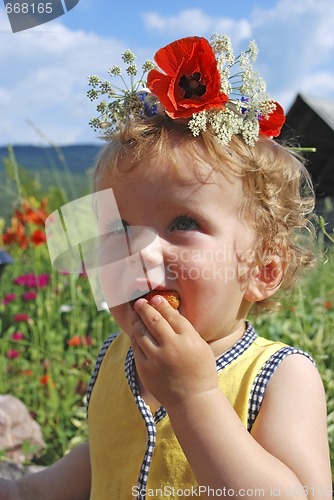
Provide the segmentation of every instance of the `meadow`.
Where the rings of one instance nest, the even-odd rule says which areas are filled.
[[[0,282],[0,394],[10,393],[21,399],[41,426],[47,447],[34,463],[48,465],[79,443],[87,439],[86,415],[84,402],[86,389],[100,348],[104,340],[113,332],[117,331],[117,326],[107,311],[97,311],[86,275],[61,274],[52,270],[45,240],[44,223],[46,216],[56,208],[69,200],[69,195],[59,186],[51,186],[43,191],[31,174],[26,175],[11,157],[7,170],[11,192],[11,216],[0,223],[1,246],[13,257],[13,263],[2,268]],[[316,362],[324,384],[328,407],[328,429],[332,461],[334,465],[334,324],[334,245],[330,241],[331,235],[322,235],[319,239],[319,264],[305,275],[289,296],[282,298],[281,306],[277,311],[251,315],[250,319],[260,334],[271,339],[280,340],[309,352]],[[81,196],[89,190],[88,185],[77,195]],[[2,459],[6,459],[6,452],[2,452]]]

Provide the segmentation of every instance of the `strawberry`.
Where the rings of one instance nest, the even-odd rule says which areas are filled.
[[[175,309],[179,309],[180,305],[180,299],[179,295],[176,291],[172,290],[154,290],[150,292],[145,296],[146,300],[150,301],[151,298],[155,295],[159,295],[165,298],[171,306]]]

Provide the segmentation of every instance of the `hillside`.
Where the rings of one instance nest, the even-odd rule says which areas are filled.
[[[100,146],[92,144],[57,147],[42,147],[26,145],[26,146],[16,145],[12,147],[15,159],[20,171],[20,183],[27,187],[28,193],[34,195],[50,193],[49,188],[54,187],[59,188],[65,195],[67,200],[75,199],[88,193],[91,188],[91,174]],[[8,221],[14,207],[18,205],[18,192],[15,179],[7,174],[4,161],[9,155],[8,147],[0,147],[0,217]],[[53,200],[57,207],[57,200]]]
[[[56,148],[51,146],[43,147],[28,145],[13,145],[13,149],[16,160],[19,165],[32,170],[38,170],[52,168],[62,169],[67,166],[72,173],[76,173],[84,171],[93,166],[97,155],[100,149],[100,145],[88,144],[76,145],[58,147]],[[3,158],[8,156],[8,147],[0,147],[0,168],[3,169]]]

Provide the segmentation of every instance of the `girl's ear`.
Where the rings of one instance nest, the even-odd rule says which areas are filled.
[[[245,287],[244,298],[251,302],[256,302],[261,301],[270,297],[278,290],[283,280],[285,274],[286,266],[281,257],[276,255],[269,263],[261,265],[262,264],[257,265],[251,270],[248,282]]]

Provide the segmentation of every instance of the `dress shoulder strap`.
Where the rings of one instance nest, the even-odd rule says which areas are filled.
[[[100,350],[90,379],[86,393],[86,410],[88,413],[88,409],[90,397],[101,366],[102,362],[107,351],[112,342],[119,334],[120,333],[117,333],[110,335],[104,342]]]
[[[265,391],[270,380],[275,371],[282,361],[288,356],[294,354],[298,354],[306,356],[315,365],[314,361],[309,354],[299,349],[289,346],[285,346],[280,349],[271,356],[258,373],[253,383],[250,394],[248,412],[248,430],[250,431],[260,410],[261,405],[264,397]]]

